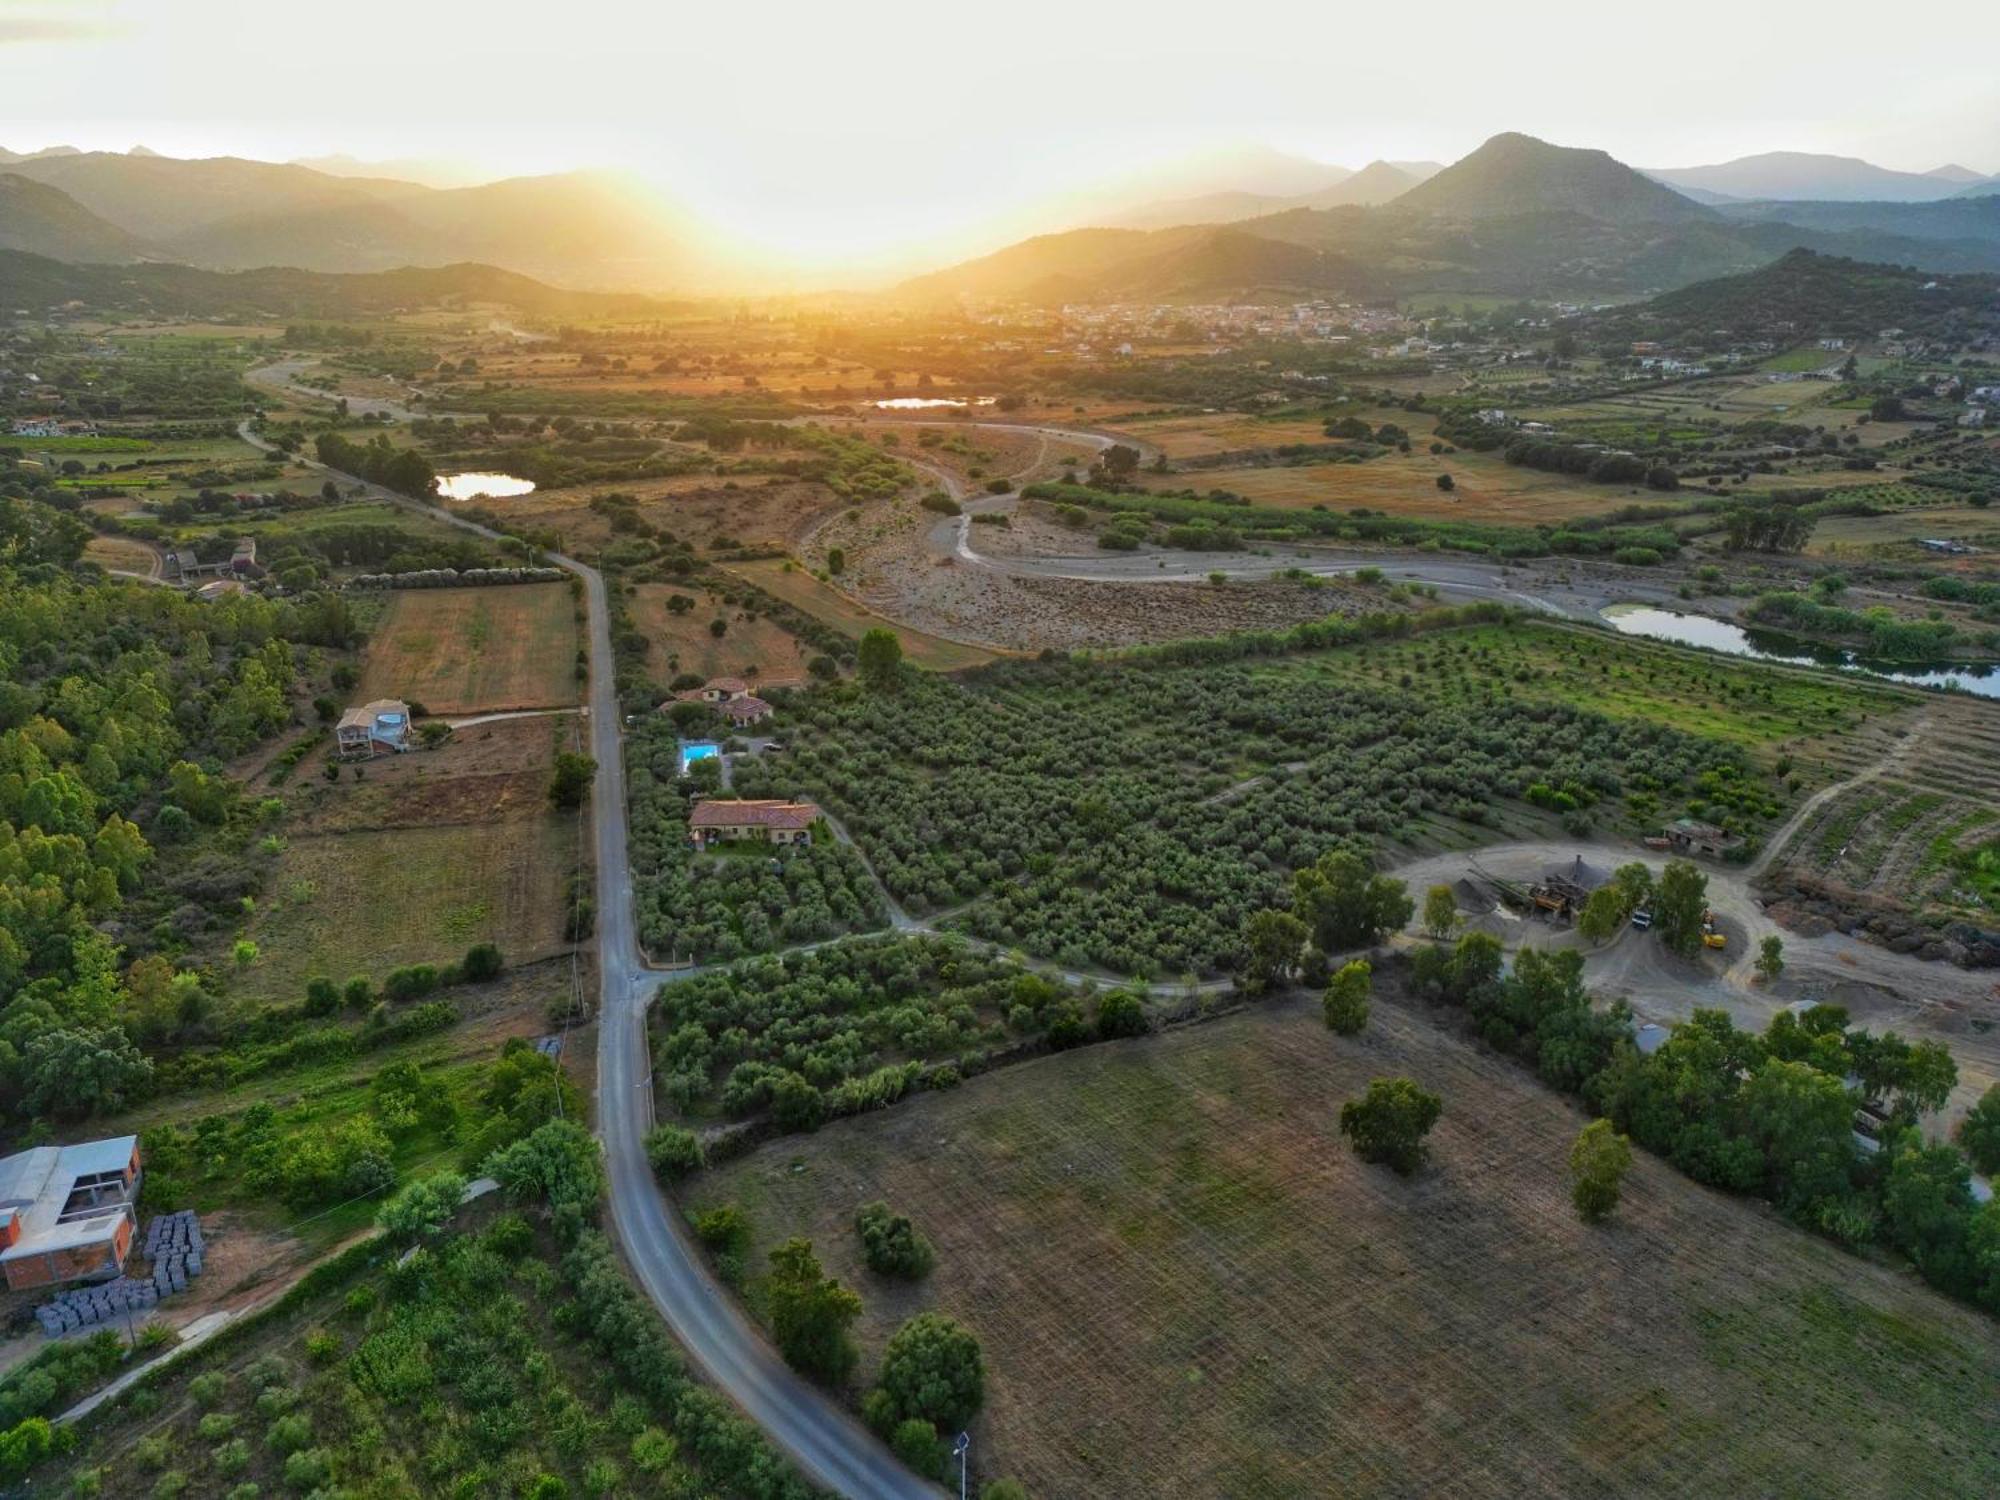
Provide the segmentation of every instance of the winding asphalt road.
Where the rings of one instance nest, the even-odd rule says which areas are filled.
[[[597,1119],[609,1179],[612,1228],[635,1278],[704,1375],[727,1394],[817,1484],[849,1500],[938,1500],[943,1492],[906,1469],[872,1434],[822,1392],[791,1370],[709,1270],[680,1215],[666,1203],[647,1162],[642,1141],[652,1122],[651,1066],[645,1031],[646,1012],[661,984],[693,971],[665,974],[649,967],[637,940],[628,845],[621,712],[616,698],[607,596],[601,573],[577,559],[551,554],[550,560],[581,580],[586,592],[591,670],[588,712],[591,752],[597,763],[592,812],[597,878],[597,953],[600,977]],[[497,542],[499,532],[343,473],[341,480],[362,486],[370,497],[396,504]],[[245,420],[238,434],[254,446],[271,450]]]

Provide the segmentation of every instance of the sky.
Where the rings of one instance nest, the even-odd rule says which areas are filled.
[[[451,159],[496,177],[600,166],[638,172],[746,240],[835,264],[967,251],[1050,219],[1047,200],[1193,153],[1255,144],[1357,168],[1373,158],[1454,160],[1502,129],[1605,150],[1637,167],[1687,166],[1773,149],[1837,152],[1919,172],[1950,161],[2000,173],[2000,73],[1976,38],[1991,32],[1990,6],[1931,0],[1918,31],[1888,36],[1880,6],[1849,0],[1682,0],[1659,6],[1436,0],[1363,9],[1331,3],[1013,0],[1002,7],[888,0],[850,7],[819,0],[561,0],[338,0],[0,0],[0,146],[123,150],[138,142],[166,154]]]

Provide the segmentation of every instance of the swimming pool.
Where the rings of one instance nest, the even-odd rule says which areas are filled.
[[[720,752],[719,744],[712,742],[689,742],[682,744],[680,752],[680,772],[684,777],[697,761],[719,757]]]

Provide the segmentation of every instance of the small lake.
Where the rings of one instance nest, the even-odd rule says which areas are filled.
[[[924,410],[945,408],[962,409],[975,406],[982,407],[995,405],[996,397],[981,397],[970,400],[954,398],[899,397],[878,400],[872,403],[877,410]]]
[[[469,471],[460,473],[439,475],[437,479],[437,492],[442,498],[458,501],[468,501],[479,497],[498,498],[518,497],[533,492],[536,487],[533,481],[500,472]]]
[[[1716,650],[1727,654],[1794,665],[1826,667],[1923,687],[1954,688],[1982,697],[2000,699],[2000,666],[1989,664],[1937,663],[1901,663],[1866,660],[1837,648],[1815,646],[1781,634],[1744,627],[1709,617],[1638,604],[1618,604],[1601,611],[1606,622],[1622,633]]]

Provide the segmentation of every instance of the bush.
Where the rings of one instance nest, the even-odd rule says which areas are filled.
[[[914,1472],[932,1479],[943,1479],[950,1450],[932,1425],[919,1419],[912,1418],[898,1422],[890,1436],[890,1448],[902,1462]]]
[[[1343,1036],[1356,1036],[1366,1027],[1370,1014],[1370,987],[1372,967],[1367,961],[1357,959],[1346,964],[1334,975],[1323,996],[1323,1015],[1328,1028]]]
[[[1421,1166],[1424,1156],[1423,1139],[1443,1112],[1441,1097],[1424,1090],[1407,1077],[1389,1077],[1372,1080],[1363,1098],[1343,1104],[1339,1118],[1339,1130],[1349,1138],[1356,1154],[1366,1161],[1387,1165],[1407,1177]]]
[[[418,964],[395,969],[383,981],[383,996],[393,1002],[403,1002],[420,998],[433,992],[439,987],[440,977],[436,966],[428,964]]]
[[[663,1124],[654,1128],[644,1139],[648,1161],[661,1183],[672,1184],[705,1166],[705,1154],[698,1138],[693,1131],[670,1124]]]
[[[492,942],[483,942],[468,949],[459,966],[459,971],[462,981],[469,983],[485,983],[497,978],[503,972],[504,960],[500,949]]]
[[[877,1201],[864,1205],[857,1213],[855,1226],[862,1243],[864,1262],[877,1274],[908,1280],[922,1279],[934,1265],[934,1250],[907,1216],[893,1213],[886,1202]]]
[[[1121,990],[1106,994],[1098,1002],[1095,1031],[1100,1039],[1114,1039],[1146,1035],[1150,1029],[1143,1004],[1139,996],[1133,992]]]

